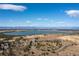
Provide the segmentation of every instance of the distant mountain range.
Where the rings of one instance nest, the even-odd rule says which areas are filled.
[[[26,27],[22,26],[24,27],[20,26],[22,27],[19,26],[17,27],[0,27],[0,29],[70,29],[79,30],[79,27]]]

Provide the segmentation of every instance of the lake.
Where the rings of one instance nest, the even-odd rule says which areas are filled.
[[[67,33],[60,31],[47,30],[26,30],[26,31],[14,32],[4,32],[5,35],[33,35],[46,34],[67,34]]]

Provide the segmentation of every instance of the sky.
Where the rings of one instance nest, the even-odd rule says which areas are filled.
[[[79,4],[71,3],[73,4],[69,3],[14,3],[10,4],[6,3],[7,4],[3,3],[5,4],[0,4],[0,27],[2,27],[6,26],[6,27],[8,26],[13,27],[20,26],[24,26],[39,27],[72,27],[76,26],[74,27],[79,27]]]

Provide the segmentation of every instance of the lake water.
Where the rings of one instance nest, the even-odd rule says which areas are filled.
[[[58,31],[48,30],[28,30],[26,31],[14,32],[7,32],[3,34],[8,35],[32,35],[45,34],[66,34],[66,33]]]

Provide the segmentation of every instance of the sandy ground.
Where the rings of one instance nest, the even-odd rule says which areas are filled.
[[[48,35],[31,35],[31,36],[21,36],[21,37],[13,37],[11,40],[8,41],[11,41],[11,42],[14,41],[14,42],[16,41],[19,42],[19,41],[25,42],[26,43],[26,41],[29,42],[29,40],[37,39],[36,40],[39,39],[39,40],[53,40],[53,39],[64,40],[63,47],[57,50],[55,52],[52,52],[48,50],[48,51],[46,49],[47,49],[46,47],[48,46],[48,44],[51,46],[51,45],[53,45],[53,43],[45,43],[45,42],[43,44],[46,44],[46,47],[44,46],[46,49],[45,49],[46,51],[43,51],[39,49],[35,49],[33,48],[33,49],[31,48],[30,51],[26,51],[25,53],[23,49],[25,49],[26,45],[24,45],[19,47],[15,45],[16,47],[13,48],[13,52],[15,50],[15,52],[17,52],[17,53],[15,53],[15,55],[32,55],[33,56],[34,55],[34,56],[43,56],[43,55],[46,56],[47,55],[47,56],[79,56],[79,35],[61,35],[61,34],[48,34]],[[1,41],[2,39],[4,40],[3,38],[0,39]],[[52,49],[52,47],[48,49]],[[17,39],[20,39],[19,41]],[[21,40],[24,40],[24,41]],[[24,43],[21,43],[24,44]],[[22,47],[20,48],[20,47]],[[22,49],[20,50],[20,49]],[[14,45],[14,44],[13,44]],[[18,50],[17,50],[18,49]],[[14,53],[14,52],[13,53]]]
[[[32,36],[23,36],[23,37],[25,40],[30,40],[35,38],[39,38],[41,40],[41,39],[44,39],[44,40],[50,40],[50,39],[53,40],[53,39],[59,39],[59,40],[61,39],[65,41],[69,41],[65,43],[67,45],[67,44],[71,44],[71,42],[75,43],[75,44],[71,45],[64,48],[62,50],[55,53],[47,52],[47,53],[49,53],[48,55],[50,56],[79,56],[79,35],[66,35],[66,36],[65,35],[57,35],[56,33],[54,36],[53,34],[48,34],[48,35],[32,35]],[[37,56],[38,55],[37,53],[43,53],[40,51],[38,52],[38,50],[34,50]],[[46,53],[46,52],[45,53]]]
[[[79,56],[79,35],[66,35],[68,36],[60,35],[37,35],[39,36],[35,35],[37,36],[27,36],[27,38],[33,38],[37,37],[43,39],[48,39],[46,40],[51,39],[61,39],[67,41],[69,41],[75,43],[75,45],[72,45],[65,48],[58,52],[54,54],[50,54],[50,55],[54,55],[65,56]]]
[[[47,35],[35,35],[27,36],[23,36],[24,39],[35,39],[33,38],[45,39],[45,40],[48,39],[59,39],[57,38],[64,36],[60,34],[61,35],[57,34],[59,35],[55,34],[49,34]]]

